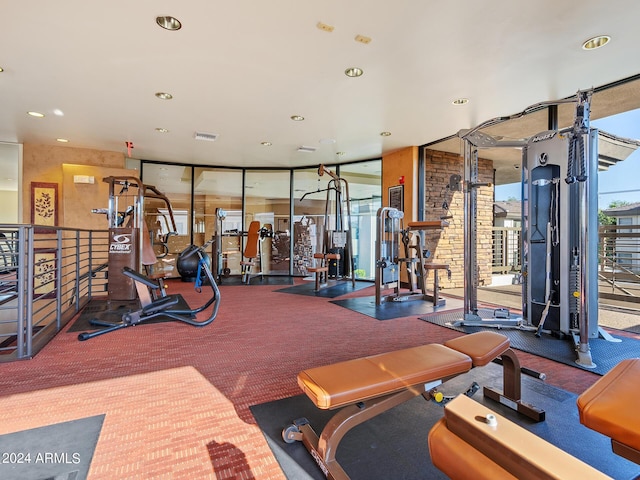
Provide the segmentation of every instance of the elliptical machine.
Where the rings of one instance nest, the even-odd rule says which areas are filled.
[[[78,340],[83,341],[117,330],[133,326],[154,319],[164,317],[198,327],[203,327],[213,322],[217,316],[220,300],[220,292],[207,260],[206,249],[213,241],[213,239],[200,247],[194,248],[184,256],[196,255],[198,259],[198,270],[204,270],[206,281],[211,289],[211,297],[201,306],[194,309],[184,308],[186,303],[180,294],[166,295],[165,290],[161,282],[154,280],[126,266],[122,273],[134,282],[140,300],[141,308],[123,314],[120,322],[115,323],[103,321],[99,319],[91,319],[89,324],[106,327],[93,332],[83,332],[78,335]],[[197,314],[209,308],[213,303],[213,308],[207,320],[199,321],[195,319]],[[200,275],[196,279],[195,288],[200,294],[202,284]]]

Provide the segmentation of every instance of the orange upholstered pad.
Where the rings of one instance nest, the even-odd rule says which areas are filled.
[[[592,467],[512,422],[506,418],[464,395],[459,395],[445,406],[445,419],[447,428],[471,447],[475,449],[520,480],[587,479],[594,480],[611,478]],[[450,462],[455,462],[457,457],[461,459],[466,456],[466,449],[461,449],[456,452],[451,452],[447,459]],[[475,478],[476,469],[481,469],[484,464],[480,464],[462,478]],[[487,421],[487,415],[493,415],[496,421],[495,425],[490,425]]]
[[[332,409],[403,390],[413,386],[437,380],[467,372],[472,366],[469,356],[439,344],[430,344],[351,360],[305,370],[298,374],[298,385],[320,409]]]
[[[640,415],[637,402],[640,397],[640,358],[635,358],[622,361],[579,396],[577,402],[581,422],[586,426],[636,450],[640,451]]]
[[[490,331],[483,331],[469,335],[465,335],[448,341],[444,343],[445,346],[464,353],[472,358],[473,366],[483,366],[499,356],[509,348],[510,344],[509,339],[504,335]]]
[[[449,225],[448,222],[441,220],[437,221],[424,221],[408,222],[408,226],[410,230],[418,230],[435,229],[444,227]]]
[[[512,475],[483,454],[471,446],[447,428],[445,419],[441,418],[431,429],[428,437],[430,457],[434,465],[452,479],[458,479],[471,478],[475,480],[517,480],[517,477]]]

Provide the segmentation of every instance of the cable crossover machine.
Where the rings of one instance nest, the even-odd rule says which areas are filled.
[[[576,363],[587,368],[594,368],[588,339],[601,337],[609,341],[618,341],[598,326],[598,266],[597,171],[598,167],[597,130],[591,128],[589,122],[591,91],[579,91],[573,98],[535,104],[516,115],[489,120],[470,130],[462,130],[457,134],[464,142],[464,238],[465,242],[464,317],[454,325],[529,329],[539,338],[543,332],[572,339],[577,355]],[[478,151],[491,148],[522,148],[522,278],[523,316],[514,316],[504,309],[495,310],[493,318],[482,318],[477,303],[478,270],[477,251],[477,187],[487,184],[478,183]],[[562,130],[546,130],[524,140],[505,140],[492,137],[480,130],[545,108],[567,103],[575,104],[574,125]]]

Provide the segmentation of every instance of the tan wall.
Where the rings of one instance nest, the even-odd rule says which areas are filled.
[[[417,220],[417,183],[418,161],[418,147],[409,147],[384,156],[382,163],[382,206],[388,206],[389,200],[388,195],[389,187],[400,185],[400,178],[404,176],[404,206],[405,222]]]
[[[109,199],[109,184],[102,180],[108,176],[132,176],[137,177],[138,171],[119,168],[112,168],[97,166],[75,165],[63,164],[62,169],[63,174],[62,181],[61,198],[59,202],[60,210],[59,221],[61,225],[70,228],[97,229],[108,229],[108,221],[106,215],[92,214],[91,210],[95,208],[107,208]],[[73,178],[77,175],[94,177],[94,184],[75,183]],[[119,210],[124,210],[127,206],[121,206]]]
[[[58,196],[59,220],[60,226],[64,226],[64,196],[63,185],[64,181],[63,164],[69,164],[111,168],[124,169],[125,163],[124,153],[77,148],[23,144],[23,206],[20,223],[31,223],[31,182],[45,182],[58,184]],[[87,204],[88,210],[104,204],[105,200],[101,192],[96,191],[95,197],[83,198],[83,203]],[[73,222],[78,220],[72,215]],[[103,180],[101,175],[99,181]]]

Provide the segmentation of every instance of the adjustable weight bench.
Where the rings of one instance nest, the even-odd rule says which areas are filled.
[[[422,395],[428,400],[441,400],[443,395],[436,389],[442,382],[468,372],[474,367],[483,366],[495,359],[501,358],[503,366],[503,393],[484,387],[484,395],[520,412],[537,421],[544,421],[545,412],[521,401],[521,371],[519,361],[510,347],[508,337],[495,332],[484,331],[449,340],[443,344],[429,344],[308,369],[299,373],[297,377],[299,386],[318,408],[331,410],[340,409],[329,421],[319,437],[305,418],[294,420],[292,425],[283,430],[282,435],[285,442],[302,441],[328,479],[343,480],[349,478],[335,458],[338,445],[346,433],[356,426],[418,395]]]

